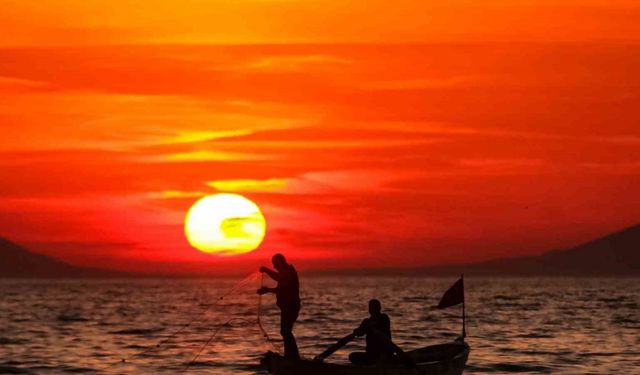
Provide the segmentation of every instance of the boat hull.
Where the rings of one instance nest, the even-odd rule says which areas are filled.
[[[384,365],[366,366],[346,365],[334,363],[320,362],[305,359],[297,360],[286,360],[281,355],[271,352],[267,353],[263,359],[262,363],[271,374],[278,375],[419,375],[461,375],[464,369],[471,349],[464,341],[430,346],[406,353],[417,363],[417,368],[411,368],[401,365]]]

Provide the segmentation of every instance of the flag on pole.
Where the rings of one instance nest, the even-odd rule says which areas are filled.
[[[462,277],[445,292],[436,308],[442,309],[464,303],[464,282]]]

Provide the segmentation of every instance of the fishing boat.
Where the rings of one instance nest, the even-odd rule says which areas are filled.
[[[262,358],[261,363],[269,373],[276,375],[461,375],[464,369],[470,353],[470,346],[463,340],[466,336],[464,293],[464,282],[462,276],[456,283],[445,292],[436,308],[445,308],[462,304],[462,334],[459,338],[452,342],[428,346],[410,351],[403,351],[388,339],[387,344],[397,355],[397,361],[393,363],[380,363],[369,365],[346,364],[327,362],[323,361],[355,338],[355,332],[343,338],[313,359],[288,359],[277,353],[269,351]],[[384,339],[383,335],[374,332],[378,337]]]
[[[268,372],[275,375],[461,375],[464,369],[470,352],[470,346],[462,340],[453,342],[429,346],[406,352],[416,366],[408,366],[404,364],[381,364],[364,366],[348,364],[331,363],[308,359],[292,360],[286,359],[277,353],[267,352],[261,362]]]

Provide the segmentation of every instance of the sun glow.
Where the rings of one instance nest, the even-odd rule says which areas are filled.
[[[261,243],[264,238],[266,230],[266,221],[259,207],[252,201],[238,194],[221,193],[204,197],[196,202],[188,211],[185,221],[185,233],[189,242],[194,248],[207,253],[212,253],[229,256],[247,253],[256,249]]]

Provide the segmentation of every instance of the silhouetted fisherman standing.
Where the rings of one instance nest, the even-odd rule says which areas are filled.
[[[272,257],[272,261],[275,271],[263,266],[259,271],[265,273],[278,283],[275,288],[262,287],[256,292],[261,295],[268,293],[276,293],[277,305],[281,311],[281,327],[280,332],[284,342],[284,354],[285,358],[296,359],[300,358],[296,341],[292,331],[294,324],[298,317],[301,306],[299,294],[299,282],[297,273],[293,265],[287,263],[283,255],[278,253]]]

